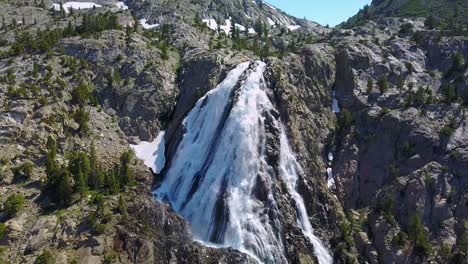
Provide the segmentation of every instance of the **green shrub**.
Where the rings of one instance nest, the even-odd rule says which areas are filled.
[[[468,106],[468,88],[466,89],[465,90],[463,96],[463,104],[466,106]]]
[[[366,89],[367,94],[371,94],[373,89],[373,79],[371,78],[369,78],[367,84],[367,91]]]
[[[12,217],[16,216],[19,211],[24,207],[25,203],[25,199],[24,195],[20,194],[11,194],[4,203],[3,210],[8,217]]]
[[[408,143],[410,142],[405,142],[402,147],[402,153],[406,159],[407,158],[408,158],[412,156],[413,154],[413,148],[412,144]]]
[[[400,171],[399,167],[395,164],[391,164],[388,168],[388,172],[391,179],[395,179],[396,178],[400,175]]]
[[[432,249],[432,245],[431,245],[428,234],[418,214],[414,214],[411,218],[408,228],[408,233],[409,239],[413,242],[415,247],[414,249],[416,254],[421,255],[429,255]]]
[[[94,89],[93,85],[82,80],[81,80],[79,84],[72,92],[72,102],[76,104],[82,105],[82,106],[88,103],[92,96]]]
[[[405,65],[407,69],[408,73],[412,73],[413,71],[413,64],[410,62],[406,62]]]
[[[459,52],[458,52],[454,55],[453,60],[452,71],[454,71],[459,72],[463,70],[465,66],[464,58],[462,54]]]
[[[17,167],[13,169],[13,171],[15,179],[26,178],[26,179],[30,179],[32,175],[32,172],[34,168],[34,164],[30,161],[26,161]]]
[[[412,37],[411,40],[417,42],[415,43],[419,46],[424,46],[425,42],[427,38],[427,35],[424,33],[420,31],[415,31],[417,32],[414,32]]]
[[[456,88],[455,87],[452,83],[449,83],[442,86],[442,92],[444,93],[446,102],[449,103],[451,103],[457,100]]]
[[[338,117],[338,130],[341,131],[348,129],[353,125],[354,121],[354,117],[352,113],[348,110],[344,108],[343,108]]]
[[[410,34],[413,32],[414,28],[413,24],[409,23],[405,23],[400,26],[399,34],[401,35],[405,35]]]
[[[78,131],[81,135],[86,135],[89,131],[89,126],[88,121],[89,123],[90,116],[89,112],[84,109],[83,107],[80,107],[75,110],[73,117],[75,121],[79,126]]]
[[[427,28],[432,29],[436,28],[439,24],[438,20],[431,14],[430,16],[426,18],[425,23],[424,23]]]
[[[395,218],[393,212],[394,205],[393,203],[393,199],[392,197],[388,197],[383,206],[383,214],[385,219],[389,222],[395,222]]]
[[[45,249],[40,256],[36,259],[35,264],[51,264],[55,263],[55,257],[51,251],[47,249]]]
[[[389,87],[389,83],[387,77],[388,76],[383,75],[379,77],[377,84],[379,87],[381,95],[382,94],[386,93],[388,91]]]
[[[107,228],[107,225],[100,223],[98,223],[94,225],[93,230],[94,234],[99,236],[100,235],[104,234]]]
[[[405,232],[400,230],[396,236],[394,237],[393,242],[401,248],[401,247],[405,246],[408,241],[408,236]]]
[[[456,123],[454,119],[452,118],[448,124],[443,127],[441,131],[441,135],[449,137],[453,134],[456,128]]]
[[[4,223],[0,223],[0,240],[4,238],[6,236],[7,232],[7,227]]]

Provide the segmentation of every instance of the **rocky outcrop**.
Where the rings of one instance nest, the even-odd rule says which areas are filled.
[[[362,260],[385,263],[404,262],[420,263],[432,258],[443,262],[458,254],[458,244],[466,231],[461,231],[465,216],[458,215],[466,193],[462,178],[466,176],[465,168],[467,160],[465,145],[460,138],[466,122],[464,105],[446,103],[445,84],[452,83],[454,77],[450,76],[455,54],[466,54],[465,41],[461,38],[434,40],[430,38],[421,44],[391,34],[392,30],[384,24],[370,22],[364,26],[348,31],[348,36],[337,43],[336,60],[337,70],[335,87],[340,105],[354,113],[348,119],[352,124],[339,132],[336,143],[338,147],[333,169],[338,180],[336,192],[347,212],[351,210],[370,210],[362,233],[355,234],[358,250],[369,252]],[[421,249],[412,234],[415,223],[419,218],[426,231],[421,231],[432,246],[426,245]],[[365,245],[364,232],[369,237],[377,255],[371,254]],[[439,258],[433,252],[449,252]],[[457,142],[453,146],[448,142]]]

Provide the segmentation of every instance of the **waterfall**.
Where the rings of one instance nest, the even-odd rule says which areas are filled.
[[[290,194],[296,202],[298,225],[312,244],[320,263],[331,263],[331,256],[317,237],[313,233],[302,198],[296,191],[296,184],[300,168],[289,146],[283,129],[277,115],[271,113],[277,112],[267,95],[263,74],[266,64],[258,61],[242,63],[229,72],[225,80],[199,100],[183,121],[185,132],[170,163],[162,183],[155,191],[156,197],[167,202],[191,224],[193,235],[196,240],[232,247],[248,254],[261,263],[287,263],[281,231],[281,224],[277,217],[278,207],[271,189],[274,180],[272,166],[267,162],[268,156],[267,142],[272,137],[267,131],[273,127],[280,135],[280,154],[278,167],[282,178],[286,183]]]
[[[314,246],[314,252],[318,259],[320,264],[328,263],[332,263],[332,258],[330,254],[318,237],[314,235],[312,227],[310,223],[303,199],[297,191],[297,186],[298,176],[302,171],[302,170],[289,146],[286,135],[282,126],[280,141],[281,150],[280,161],[280,175],[286,183],[289,192],[292,196],[297,206],[296,210],[298,215],[298,223],[304,234]]]

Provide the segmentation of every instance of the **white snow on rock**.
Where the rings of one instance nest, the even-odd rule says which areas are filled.
[[[328,153],[328,159],[329,161],[333,161],[334,158],[332,153],[330,153],[332,152]]]
[[[334,186],[335,185],[335,181],[333,173],[332,168],[327,168],[327,176],[328,176],[327,180],[327,184],[328,188],[330,188]]]
[[[90,9],[95,7],[98,8],[102,7],[101,5],[91,2],[67,2],[63,4],[63,8],[66,13],[70,13],[70,9],[78,10],[85,9]],[[53,7],[56,11],[60,11],[60,4],[54,3],[53,2]]]
[[[209,29],[217,31],[219,26],[220,30],[225,32],[226,35],[229,35],[231,32],[232,23],[231,18],[225,20],[225,25],[219,25],[215,19],[209,18],[211,19],[202,19],[202,23],[203,22],[207,25]],[[245,26],[235,23],[235,27],[238,28],[239,28],[240,31],[245,31]],[[256,33],[254,29],[253,28],[249,28],[248,31],[249,34],[254,34]]]
[[[123,2],[118,2],[115,4],[119,9],[124,10],[128,10],[128,6]]]
[[[334,92],[333,90],[332,95],[333,99],[332,104],[332,111],[335,113],[339,113],[341,110],[339,106],[338,100],[337,100],[335,96],[336,94],[335,90]]]
[[[265,2],[264,3],[264,4],[274,10],[277,10],[275,7]]]
[[[151,29],[159,26],[159,24],[149,24],[147,23],[147,19],[142,19],[141,18],[140,23],[144,29]]]
[[[275,24],[275,22],[269,17],[268,16],[267,20],[270,26],[274,26]]]
[[[151,168],[153,172],[157,174],[161,172],[165,165],[165,141],[164,139],[165,131],[163,131],[151,142],[146,142],[142,141],[139,145],[131,145],[131,147],[134,151],[137,157],[142,160],[147,167]]]
[[[287,28],[292,31],[298,30],[298,29],[302,27],[299,25],[288,25]]]

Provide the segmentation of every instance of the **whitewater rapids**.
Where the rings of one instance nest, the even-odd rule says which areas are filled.
[[[258,61],[242,63],[229,72],[225,80],[199,100],[183,121],[185,134],[181,140],[165,174],[163,183],[155,190],[156,197],[167,202],[190,223],[195,239],[237,249],[248,254],[261,263],[287,263],[281,232],[281,223],[270,211],[278,211],[274,195],[269,190],[264,199],[260,199],[256,187],[259,177],[269,186],[276,182],[271,165],[267,161],[267,131],[272,126],[279,132],[280,152],[277,166],[279,175],[296,204],[297,224],[314,247],[314,251],[320,264],[332,263],[332,257],[321,241],[314,235],[303,200],[296,189],[297,182],[302,171],[288,143],[285,131],[278,117],[272,117],[271,113],[277,111],[267,95],[263,74],[266,67],[265,63]]]

